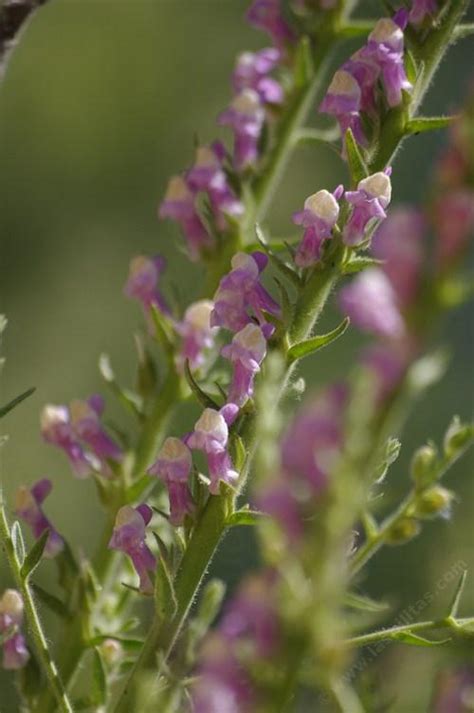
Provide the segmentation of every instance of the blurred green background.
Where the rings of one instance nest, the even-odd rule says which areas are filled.
[[[104,389],[96,368],[99,353],[110,353],[116,372],[129,384],[134,378],[133,332],[142,326],[139,309],[121,295],[129,260],[134,254],[162,252],[169,258],[168,287],[177,291],[183,305],[196,295],[202,274],[183,257],[176,226],[156,221],[156,208],[170,175],[179,171],[191,160],[195,133],[204,141],[226,134],[215,128],[215,116],[229,99],[229,75],[238,51],[266,46],[266,38],[246,25],[242,17],[248,2],[230,0],[53,0],[35,17],[13,59],[0,94],[0,160],[1,310],[10,318],[4,346],[7,362],[2,381],[2,402],[33,384],[37,393],[3,422],[11,440],[2,451],[2,469],[7,497],[22,483],[47,475],[56,485],[46,509],[60,531],[88,552],[95,545],[102,522],[92,483],[74,480],[62,455],[41,442],[38,425],[39,408],[46,402],[61,403]],[[473,461],[466,458],[454,469],[449,482],[459,494],[452,520],[428,524],[421,537],[408,547],[389,550],[374,561],[365,589],[373,595],[390,595],[401,610],[430,589],[451,566],[462,559],[474,572],[472,519]],[[446,378],[424,399],[406,428],[401,459],[390,475],[390,489],[396,494],[407,485],[407,464],[414,448],[430,436],[439,439],[453,411],[467,417],[472,410],[473,321],[467,306],[448,319],[438,337],[451,348],[452,360]],[[458,653],[391,647],[376,661],[388,693],[399,696],[393,711],[427,711],[431,673]],[[280,236],[290,229],[290,217],[308,194],[345,179],[344,167],[330,150],[304,149],[293,160],[268,221]],[[435,155],[445,140],[443,132],[411,140],[398,158],[393,176],[394,203],[420,200],[427,188]],[[473,45],[469,39],[452,48],[425,103],[424,112],[450,112],[462,101],[472,68]],[[361,339],[352,333],[305,367],[304,374],[313,385],[341,375],[355,359]],[[233,584],[250,561],[248,544],[240,531],[227,538],[212,568]],[[14,711],[10,679],[0,675],[0,713]],[[450,588],[437,593],[434,604],[422,616],[441,613],[450,596]],[[125,426],[127,422],[109,398],[108,413]],[[1,559],[0,590],[11,580]],[[474,609],[473,576],[464,607]],[[380,3],[362,2],[365,16],[380,7]],[[330,311],[326,319],[331,326],[336,318]],[[47,580],[49,563],[41,575]]]

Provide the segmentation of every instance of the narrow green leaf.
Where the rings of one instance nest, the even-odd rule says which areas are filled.
[[[369,171],[359,147],[350,128],[348,128],[345,134],[345,142],[347,157],[351,180],[353,186],[357,186],[358,182],[369,175]]]
[[[11,528],[11,538],[14,550],[18,559],[20,566],[22,566],[25,558],[25,546],[19,522],[15,521]]]
[[[26,580],[34,571],[40,562],[49,536],[49,529],[45,529],[36,541],[27,555],[25,559],[20,572],[23,579]]]
[[[4,331],[8,323],[8,321],[5,315],[1,314],[0,315],[0,335]]]
[[[361,595],[354,592],[347,592],[344,598],[345,605],[351,608],[364,611],[373,612],[380,612],[385,611],[390,608],[389,604],[385,602],[380,602],[372,599],[364,595]]]
[[[367,268],[374,267],[378,267],[383,264],[383,261],[370,257],[366,257],[352,256],[350,260],[344,264],[343,269],[343,274],[346,275],[357,273]]]
[[[174,353],[174,343],[172,334],[168,323],[165,318],[156,306],[157,305],[151,304],[151,315],[156,331],[156,336],[168,358],[172,358]]]
[[[327,129],[318,129],[306,128],[296,131],[294,137],[294,144],[299,146],[312,145],[319,145],[323,144],[329,146],[330,148],[334,148],[333,143],[341,138],[340,130],[337,125]]]
[[[439,646],[444,644],[450,641],[452,639],[434,640],[429,640],[411,632],[400,632],[391,634],[389,638],[400,643],[421,647],[430,647]]]
[[[306,86],[311,80],[314,73],[314,65],[311,50],[311,43],[308,36],[303,36],[296,49],[294,64],[294,82],[296,87],[298,88]]]
[[[366,37],[374,28],[376,21],[375,19],[373,20],[354,20],[344,25],[339,29],[338,33],[341,37],[348,38]]]
[[[397,439],[391,437],[386,441],[380,461],[375,468],[374,479],[376,483],[381,483],[385,477],[390,466],[398,459],[401,447],[401,442]]]
[[[350,320],[347,316],[334,330],[324,335],[320,335],[294,345],[289,349],[287,354],[290,362],[292,362],[310,355],[322,348],[327,346],[344,334],[350,324]]]
[[[230,527],[241,526],[255,526],[265,518],[266,518],[266,514],[258,511],[253,511],[249,509],[243,509],[237,511],[230,515],[228,519],[226,524]]]
[[[209,408],[219,410],[220,408],[218,404],[205,392],[202,390],[195,380],[191,372],[189,364],[189,360],[186,360],[184,366],[184,372],[186,380],[191,390],[196,396],[198,400],[205,408]]]
[[[470,36],[474,34],[474,23],[461,23],[454,29],[453,36],[453,41],[463,39]]]
[[[92,682],[92,698],[97,706],[102,706],[106,703],[107,697],[107,679],[104,665],[100,653],[96,647],[93,652],[93,656],[92,671],[93,675]]]
[[[282,312],[283,324],[289,324],[291,318],[293,313],[293,307],[289,296],[287,291],[285,287],[282,283],[278,278],[274,278],[275,283],[276,283],[280,293],[280,301]]]
[[[146,474],[141,477],[134,483],[127,488],[126,495],[126,502],[129,503],[134,502],[140,499],[141,495],[151,486],[151,484],[156,482],[156,478],[155,478]]]
[[[60,617],[65,619],[70,618],[71,614],[65,604],[60,599],[48,592],[40,586],[32,582],[31,587],[35,596],[46,606],[53,612]]]
[[[139,335],[135,335],[135,342],[138,358],[136,388],[141,397],[144,399],[154,393],[156,389],[158,380],[156,367],[151,355]]]
[[[440,116],[438,117],[417,117],[408,121],[405,130],[407,134],[416,134],[424,132],[443,129],[447,127],[459,117],[455,116]]]
[[[33,394],[36,389],[35,387],[31,387],[21,394],[16,397],[4,406],[0,408],[0,418],[2,418],[9,412],[27,398]]]
[[[456,618],[462,596],[464,590],[467,577],[467,570],[464,570],[461,575],[456,588],[450,607],[449,612],[449,617]]]
[[[160,558],[157,568],[155,578],[155,610],[159,620],[163,621],[173,616],[177,608],[177,602],[171,573],[164,558]]]
[[[120,402],[138,418],[142,418],[142,399],[135,393],[127,389],[122,388],[117,382],[108,354],[101,354],[99,360],[99,370],[101,375],[111,390]]]
[[[270,261],[281,274],[285,277],[298,289],[301,285],[301,281],[299,275],[288,265],[275,254],[270,248],[263,232],[258,224],[255,225],[255,230],[258,242],[267,255]]]

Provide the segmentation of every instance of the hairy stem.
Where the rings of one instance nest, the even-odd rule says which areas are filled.
[[[391,627],[355,637],[347,640],[347,645],[353,647],[359,647],[386,640],[395,640],[400,635],[425,631],[440,631],[444,630],[449,631],[459,632],[466,628],[471,627],[474,623],[474,617],[456,619],[448,616],[447,618]]]

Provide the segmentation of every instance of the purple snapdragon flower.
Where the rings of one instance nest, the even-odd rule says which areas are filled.
[[[345,191],[345,198],[353,207],[343,234],[344,244],[351,246],[359,245],[365,239],[367,230],[376,222],[386,218],[385,209],[391,201],[391,184],[390,177],[391,169],[382,172],[378,172],[363,179],[359,182],[356,191]]]
[[[369,36],[367,44],[364,50],[364,55],[374,61],[380,69],[381,77],[384,87],[388,105],[393,108],[402,102],[402,90],[408,91],[413,87],[407,78],[404,66],[404,42],[403,27],[406,23],[407,18],[404,13],[397,13],[398,23],[390,18],[383,18],[378,21]]]
[[[189,187],[185,179],[180,176],[175,176],[170,179],[164,199],[159,208],[159,216],[163,218],[169,218],[179,223],[187,242],[190,256],[193,261],[199,259],[201,253],[212,245],[212,241],[197,211],[195,192]]]
[[[384,262],[382,268],[389,279],[397,295],[399,303],[405,308],[412,304],[419,289],[425,257],[423,247],[423,235],[425,227],[425,220],[421,212],[412,208],[398,208],[390,212],[389,216],[374,233],[371,247],[373,255]]]
[[[125,296],[141,301],[146,317],[149,319],[151,308],[155,307],[165,314],[169,314],[169,309],[158,287],[159,282],[166,265],[164,258],[158,255],[150,258],[142,255],[133,258],[130,263],[129,274],[124,289]]]
[[[99,395],[94,395],[86,400],[73,400],[70,405],[70,410],[71,424],[74,432],[78,438],[88,446],[101,462],[101,470],[104,475],[109,475],[110,471],[107,465],[107,460],[111,460],[119,462],[123,459],[123,451],[106,432],[101,423],[101,418],[104,408],[104,399]]]
[[[335,73],[319,109],[321,112],[334,116],[338,122],[340,127],[341,133],[343,139],[348,128],[351,129],[357,142],[362,144],[365,143],[365,137],[363,131],[359,112],[361,108],[361,104],[362,92],[356,78],[344,67]]]
[[[233,337],[232,343],[224,346],[221,351],[222,355],[233,363],[234,369],[228,395],[228,401],[241,406],[252,396],[254,377],[260,370],[260,366],[266,354],[266,340],[261,328],[254,324],[248,324]]]
[[[263,49],[257,52],[244,52],[239,55],[232,77],[232,83],[235,94],[238,94],[245,89],[252,89],[259,95],[262,102],[272,104],[278,104],[282,103],[284,96],[283,88],[279,82],[268,75],[276,68],[281,59],[281,52],[276,48],[271,47]]]
[[[179,438],[168,437],[163,444],[156,461],[148,470],[149,475],[157,476],[164,482],[168,490],[170,505],[170,521],[173,525],[178,526],[183,524],[185,516],[193,513],[195,506],[188,486],[189,476],[192,466],[192,457],[189,449]]]
[[[46,529],[49,531],[48,537],[44,551],[46,557],[52,558],[58,554],[64,547],[64,541],[44,513],[41,506],[46,498],[50,493],[52,489],[52,484],[49,479],[43,478],[35,483],[31,488],[23,486],[17,489],[15,496],[15,514],[26,522],[31,528],[34,538],[38,539]]]
[[[233,468],[232,462],[227,449],[228,443],[228,424],[225,417],[228,414],[210,408],[206,408],[196,423],[193,431],[186,441],[189,447],[196,450],[200,450],[206,454],[210,481],[209,489],[211,493],[215,495],[219,493],[219,486],[221,481],[231,484],[237,480],[238,474]]]
[[[438,677],[433,704],[430,708],[434,713],[468,713],[472,709],[472,705],[474,701],[474,667],[467,665],[452,669],[442,671]]]
[[[474,236],[474,193],[470,187],[450,191],[442,192],[436,200],[433,207],[433,221],[436,234],[435,261],[437,268],[442,271],[452,266],[464,252],[470,239]]]
[[[69,409],[65,406],[48,404],[43,408],[40,419],[42,435],[45,441],[62,449],[66,454],[77,477],[82,478],[88,477],[93,470],[100,470],[101,463],[98,458],[91,453],[85,450],[80,443],[76,434],[73,429]]]
[[[295,34],[284,18],[282,13],[280,0],[253,0],[251,7],[248,10],[246,16],[249,23],[255,27],[262,30],[270,35],[275,46],[282,47],[295,41]]]
[[[265,108],[259,95],[254,89],[244,89],[234,98],[229,107],[219,115],[218,120],[219,125],[229,126],[234,131],[234,164],[237,171],[241,171],[255,164],[258,158],[258,146],[265,120]]]
[[[112,536],[108,547],[123,552],[129,556],[140,579],[139,589],[143,594],[153,594],[153,584],[149,573],[154,573],[156,566],[156,560],[146,543],[146,525],[151,521],[152,511],[145,503],[135,508],[128,505],[121,507],[118,511]]]
[[[436,0],[412,0],[412,6],[409,15],[409,21],[411,24],[419,26],[424,22],[427,17],[434,16],[437,12],[437,4]]]
[[[321,258],[321,249],[325,240],[329,239],[339,216],[339,207],[338,200],[343,192],[343,187],[339,186],[333,194],[325,190],[321,190],[305,199],[304,210],[293,214],[293,222],[298,225],[302,225],[305,229],[304,236],[296,252],[295,263],[300,267],[309,267]]]
[[[225,230],[227,226],[227,215],[236,218],[242,215],[244,208],[242,203],[237,197],[229,184],[223,165],[226,154],[224,146],[219,142],[215,142],[211,145],[197,147],[195,162],[186,175],[187,185],[195,192],[207,192],[218,230]]]
[[[214,303],[209,300],[200,300],[190,305],[186,310],[182,321],[176,324],[176,330],[182,339],[179,352],[177,356],[177,367],[182,372],[185,361],[188,360],[190,368],[193,372],[198,369],[205,363],[205,352],[213,347],[214,343],[214,338],[217,331],[216,327],[211,326],[211,314],[214,308]]]
[[[214,309],[211,315],[211,325],[223,327],[232,331],[237,332],[256,319],[266,339],[273,333],[274,327],[271,323],[266,321],[264,312],[277,316],[280,314],[280,308],[260,282],[260,275],[268,263],[268,257],[262,252],[255,252],[250,255],[245,253],[238,253],[231,259],[232,270],[221,279],[219,286],[214,297]]]
[[[355,52],[342,66],[342,70],[349,74],[356,82],[359,88],[360,94],[360,98],[358,111],[362,111],[370,115],[376,114],[376,85],[380,71],[376,62],[367,54],[365,46]],[[350,82],[346,80],[348,87]]]
[[[23,619],[24,604],[21,596],[18,591],[11,589],[6,589],[0,600],[0,635],[6,635],[9,629],[13,629],[12,634],[3,641],[3,656],[2,665],[5,670],[17,670],[23,668],[29,659],[30,655],[27,649],[24,636],[19,630],[21,626]]]
[[[383,271],[377,268],[369,268],[361,273],[348,285],[339,292],[339,303],[342,312],[350,317],[352,323],[363,331],[367,331],[382,337],[396,339],[402,337],[405,332],[404,321],[400,312],[396,294],[389,280]]]

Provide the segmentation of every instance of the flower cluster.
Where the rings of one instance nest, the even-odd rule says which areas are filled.
[[[52,489],[52,484],[49,479],[45,478],[38,481],[30,488],[22,486],[16,491],[15,498],[15,511],[16,515],[27,523],[31,528],[34,538],[37,539],[42,535],[45,530],[49,531],[48,537],[44,551],[45,556],[49,557],[53,557],[64,549],[64,541],[43,512],[42,505],[44,501],[50,493]]]
[[[111,462],[120,462],[123,457],[123,451],[108,434],[101,423],[101,418],[104,408],[104,402],[101,396],[94,395],[86,400],[74,400],[68,407],[64,405],[45,405],[41,415],[41,431],[45,441],[62,449],[66,454],[76,475],[81,478],[88,477],[93,471],[105,477],[111,477],[113,473],[111,466]]]
[[[246,578],[229,604],[216,631],[207,636],[201,651],[197,679],[192,689],[193,713],[248,713],[257,709],[256,690],[252,687],[252,677],[255,666],[262,662],[268,663],[278,650],[279,644],[279,622],[276,604],[276,574],[271,569]]]
[[[333,193],[321,190],[306,199],[303,210],[294,214],[293,222],[306,228],[303,237],[296,251],[295,262],[298,267],[307,268],[321,260],[323,245],[332,237],[340,212],[339,200],[343,197],[350,206],[350,214],[343,231],[342,239],[345,244],[351,247],[358,246],[369,239],[372,228],[386,218],[386,210],[391,198],[391,183],[390,179],[391,169],[387,169],[383,172],[378,172],[360,180],[356,191],[344,191],[343,186],[338,186]]]
[[[4,669],[11,670],[16,670],[24,667],[30,657],[25,641],[24,637],[20,630],[22,624],[24,605],[20,593],[12,589],[7,589],[0,599],[0,635],[3,641],[3,658],[2,665]]]
[[[343,384],[336,384],[313,397],[299,410],[283,437],[280,458],[281,466],[279,476],[264,484],[257,498],[259,506],[277,521],[289,541],[295,543],[299,542],[304,532],[304,521],[314,510],[315,505],[323,495],[327,487],[329,478],[336,468],[342,450],[344,435],[344,420],[348,397],[348,388]]]
[[[397,106],[402,102],[402,92],[411,90],[411,85],[406,76],[404,65],[404,31],[409,17],[405,10],[400,10],[392,19],[384,18],[378,21],[369,36],[366,45],[358,51],[336,72],[320,107],[320,111],[334,116],[340,125],[343,138],[347,129],[351,129],[358,143],[365,144],[366,140],[363,127],[362,115],[374,120],[379,116],[382,109],[381,102],[384,101],[389,108]],[[378,90],[381,83],[383,91]]]

